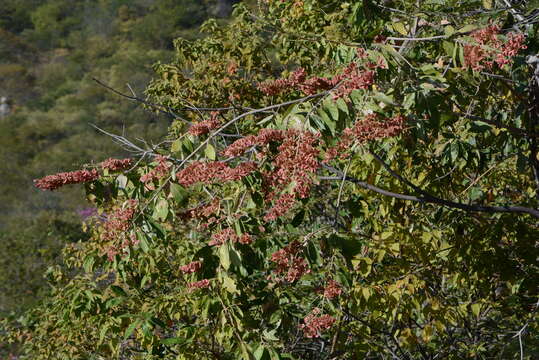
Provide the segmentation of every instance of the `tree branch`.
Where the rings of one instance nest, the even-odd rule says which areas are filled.
[[[96,83],[114,93],[125,98],[144,104],[162,113],[172,117],[176,119],[180,119],[187,122],[187,121],[172,111],[169,107],[149,102],[143,99],[138,97],[125,94],[105,84],[96,78],[92,78]],[[168,109],[163,111],[163,108]]]
[[[420,189],[423,196],[415,196],[396,193],[386,190],[349,176],[345,176],[343,172],[326,164],[321,164],[324,168],[332,173],[337,175],[337,177],[319,177],[323,180],[337,180],[341,181],[344,179],[368,190],[387,196],[398,199],[423,203],[430,203],[471,212],[500,213],[524,213],[539,218],[539,210],[521,206],[494,206],[470,205],[454,202],[436,197]]]

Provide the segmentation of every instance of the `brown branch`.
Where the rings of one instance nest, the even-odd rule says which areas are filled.
[[[337,177],[319,177],[323,180],[338,180],[342,181],[344,179],[368,190],[387,196],[398,199],[423,203],[430,203],[471,212],[500,213],[524,213],[539,218],[539,210],[521,206],[494,206],[470,205],[454,202],[436,197],[422,190],[421,189],[422,196],[416,196],[396,193],[386,190],[349,176],[345,176],[343,172],[328,165],[322,164],[324,168],[332,173],[337,175]]]
[[[175,113],[168,107],[164,105],[157,104],[149,102],[143,99],[138,97],[125,94],[105,84],[96,78],[92,78],[96,83],[114,93],[125,98],[144,104],[162,113],[172,117],[176,119],[180,119],[187,122],[186,120],[185,120]],[[166,108],[168,110],[162,110]]]

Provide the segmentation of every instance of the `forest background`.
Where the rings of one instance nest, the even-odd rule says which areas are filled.
[[[82,231],[81,222],[88,213],[82,188],[74,187],[56,192],[42,192],[33,186],[32,180],[61,169],[75,168],[107,157],[124,155],[124,151],[90,124],[114,132],[142,135],[147,142],[165,135],[169,120],[140,108],[139,104],[127,101],[96,83],[94,78],[115,88],[144,97],[143,92],[153,73],[152,64],[170,61],[173,54],[173,39],[180,37],[193,39],[199,36],[198,26],[209,17],[227,17],[234,1],[166,0],[4,0],[0,12],[0,96],[8,99],[11,115],[0,118],[0,215],[0,317],[21,313],[40,298],[40,294],[46,287],[43,276],[47,266],[61,263],[61,248],[68,242],[77,241],[86,236]]]

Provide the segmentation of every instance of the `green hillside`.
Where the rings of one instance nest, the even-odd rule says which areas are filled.
[[[59,250],[67,241],[79,239],[81,231],[78,211],[89,206],[84,200],[83,188],[73,188],[47,194],[35,188],[31,180],[48,174],[75,169],[84,164],[102,161],[105,157],[129,155],[108,137],[96,130],[93,125],[110,132],[124,134],[147,141],[148,146],[166,132],[171,118],[142,108],[139,103],[125,99],[97,84],[94,78],[127,94],[145,97],[144,90],[154,73],[152,66],[159,62],[169,62],[172,56],[173,40],[180,36],[191,40],[200,36],[197,28],[207,17],[228,15],[231,1],[169,0],[110,0],[88,1],[56,0],[4,0],[0,12],[0,96],[8,99],[10,115],[0,118],[0,240],[7,249],[0,254],[0,314],[24,307],[33,301],[43,285],[42,275],[48,264],[58,263]]]

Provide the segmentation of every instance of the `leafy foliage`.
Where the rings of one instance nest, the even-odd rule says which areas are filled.
[[[148,150],[133,169],[110,168],[111,161],[87,166],[100,174],[97,181],[84,181],[89,200],[99,209],[87,229],[90,239],[66,246],[63,259],[75,275],[59,268],[50,273],[54,289],[48,299],[18,322],[4,323],[12,341],[22,341],[28,358],[312,359],[387,358],[411,359],[460,358],[535,358],[539,350],[537,335],[537,241],[538,197],[537,130],[539,114],[532,105],[537,85],[524,55],[537,53],[537,24],[529,24],[503,9],[478,1],[422,1],[420,9],[406,2],[387,7],[367,1],[261,1],[255,6],[237,4],[232,22],[225,27],[210,19],[201,27],[208,35],[199,40],[176,39],[176,60],[155,66],[158,76],[147,88],[148,100],[176,116],[165,142]],[[114,136],[126,146],[135,146],[123,136]],[[521,14],[531,9],[515,7]],[[487,31],[490,41],[480,40]],[[492,24],[504,25],[494,32]]]

